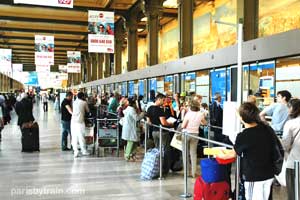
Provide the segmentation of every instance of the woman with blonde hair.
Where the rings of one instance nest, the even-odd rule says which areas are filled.
[[[183,123],[182,124],[182,128],[188,133],[193,135],[198,136],[199,132],[199,129],[200,125],[204,125],[206,123],[204,114],[200,111],[200,104],[198,100],[192,99],[190,102],[190,108],[184,117]],[[183,147],[183,158],[184,156],[186,151],[189,151],[190,156],[191,160],[192,169],[191,173],[190,173],[193,178],[196,176],[197,162],[197,149],[198,139],[196,139],[191,137],[187,137],[187,149],[185,150]],[[188,164],[187,169],[189,169],[189,165],[190,161],[188,159]]]

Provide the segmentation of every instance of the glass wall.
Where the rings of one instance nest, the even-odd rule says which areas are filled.
[[[121,93],[122,96],[127,96],[127,82],[123,82],[122,84]]]
[[[257,104],[261,110],[265,106],[269,105],[274,102],[275,92],[274,88],[275,78],[274,76],[275,72],[275,61],[270,61],[268,62],[259,62],[253,63],[247,66],[244,66],[244,80],[243,88],[244,86],[243,98],[244,102],[246,100],[248,95],[255,95],[257,98]],[[244,83],[247,82],[248,84]]]
[[[295,29],[300,28],[300,0],[259,0],[259,36],[262,37],[275,34],[277,33],[284,32]]]
[[[196,92],[196,74],[195,72],[191,72],[189,73],[185,73],[181,74],[181,90],[182,92],[186,92],[186,95],[189,96],[191,92],[192,93]]]
[[[209,70],[204,70],[206,71],[202,71],[196,72],[196,93],[202,96],[203,97],[202,102],[205,103],[209,104]]]
[[[157,77],[156,82],[157,80],[157,92],[160,93],[164,93],[164,77]]]
[[[280,91],[281,90],[289,90],[293,97],[298,98],[300,98],[300,58],[299,56],[297,57],[293,57],[281,59],[276,60],[276,92]]]
[[[165,76],[164,81],[164,90],[166,94],[173,94],[174,88],[174,79],[173,75],[168,75],[170,76]]]
[[[218,69],[210,70],[210,91],[211,101],[213,101],[213,99],[216,93],[218,93],[221,95],[222,99],[221,105],[227,98],[227,83],[229,83],[225,80],[227,80],[227,69],[225,68],[220,68],[222,69]]]

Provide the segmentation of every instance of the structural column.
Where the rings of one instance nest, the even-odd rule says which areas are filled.
[[[179,51],[179,58],[188,56],[193,55],[193,14],[194,0],[178,0],[178,12],[179,30],[180,34]]]
[[[86,67],[87,71],[87,81],[85,82],[90,82],[91,80],[91,69],[92,61],[92,57],[91,53],[89,53],[87,59],[87,63],[86,61],[87,65]]]
[[[138,16],[141,11],[142,10],[138,7],[140,6],[137,6],[131,10],[131,14],[130,12],[129,15],[126,19],[126,24],[128,35],[128,62],[127,71],[132,71],[137,69],[138,57],[138,36],[137,32],[138,26]]]
[[[104,78],[106,78],[110,76],[110,54],[104,54],[104,64],[105,68],[104,73]]]
[[[258,38],[259,20],[259,0],[238,0],[237,3],[237,18],[238,16],[237,22],[243,23],[243,37],[244,41],[246,41]]]
[[[116,75],[119,74],[121,74],[122,64],[122,49],[125,39],[125,32],[124,25],[124,21],[122,18],[116,23],[115,30],[115,58],[114,60],[115,70],[114,70]]]
[[[97,78],[98,80],[103,78],[103,66],[104,58],[104,54],[100,53],[102,54],[98,54],[97,59],[98,66],[97,69],[97,75],[98,73]]]
[[[159,21],[162,14],[163,4],[164,0],[145,0],[145,11],[147,18],[147,24],[148,36],[147,34],[148,40],[148,57],[147,64],[151,66],[154,65],[158,64],[158,59],[159,61],[158,54],[158,46],[159,48],[158,40],[160,25],[160,21]]]
[[[92,62],[91,69],[92,67],[91,72],[91,81],[97,80],[97,71],[98,65],[97,61],[98,53],[94,53],[93,55],[92,53]]]

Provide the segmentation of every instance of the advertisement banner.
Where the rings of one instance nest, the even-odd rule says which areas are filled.
[[[89,31],[88,40],[88,52],[105,53],[114,53],[114,12],[94,11],[89,10],[88,15],[88,33]]]
[[[73,0],[14,0],[14,3],[17,4],[29,4],[34,5],[47,6],[62,7],[69,8],[73,8]]]
[[[1,72],[6,74],[11,72],[12,71],[11,67],[12,63],[12,50],[10,49],[0,49],[0,72]]]
[[[22,72],[23,70],[23,64],[12,64],[13,73],[18,72]]]
[[[36,65],[36,72],[49,73],[50,73],[50,66],[48,65]]]
[[[67,56],[68,60],[67,67],[68,67],[67,72],[70,73],[80,73],[81,71],[81,52],[79,51],[67,51]]]
[[[59,65],[59,72],[63,73],[67,73],[68,68],[67,65]]]
[[[39,35],[35,35],[35,64],[38,65],[54,65],[54,36],[47,36]]]

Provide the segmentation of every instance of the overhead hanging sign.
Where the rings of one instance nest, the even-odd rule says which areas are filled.
[[[29,4],[34,5],[47,6],[64,7],[69,8],[73,8],[73,0],[14,0],[14,3],[17,4]]]
[[[114,53],[114,12],[93,11],[89,11],[88,14],[88,29],[89,33],[88,38],[88,51],[90,52],[103,53]]]
[[[12,50],[10,49],[0,49],[0,72],[2,72],[6,74],[11,72],[12,71],[11,67],[12,63]]]
[[[49,65],[54,65],[54,36],[47,36],[39,35],[35,35],[35,64],[38,65],[46,65],[51,66]]]
[[[59,65],[59,72],[63,73],[67,73],[68,68],[67,65]]]
[[[79,51],[67,51],[67,56],[68,60],[67,67],[68,67],[67,72],[70,73],[80,73],[81,71],[81,52]]]
[[[50,73],[50,66],[48,65],[36,65],[36,72],[49,73]]]
[[[18,72],[22,72],[23,70],[23,64],[12,64],[13,73]]]

